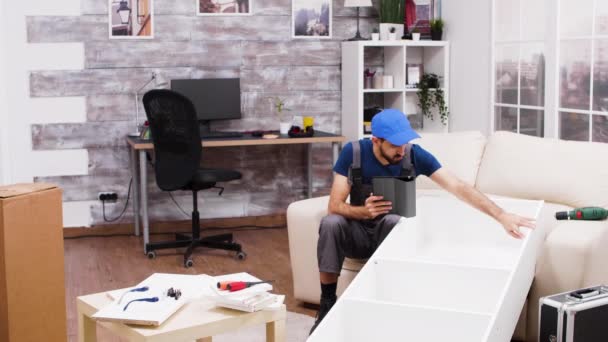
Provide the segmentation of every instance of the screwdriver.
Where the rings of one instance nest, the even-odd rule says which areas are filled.
[[[238,281],[228,281],[218,282],[217,284],[217,288],[221,290],[228,290],[232,292],[238,291],[258,284],[269,283],[273,281],[271,280],[269,281],[250,282]]]

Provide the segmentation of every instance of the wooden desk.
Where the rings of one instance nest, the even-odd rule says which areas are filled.
[[[284,304],[279,310],[269,311],[264,310],[252,313],[244,312],[216,307],[209,301],[202,299],[188,303],[159,327],[149,327],[129,325],[111,322],[99,322],[99,324],[121,337],[126,338],[130,341],[153,342],[187,341],[212,342],[212,336],[236,330],[245,327],[261,324],[266,324],[266,342],[284,342],[286,338],[285,324],[286,316],[286,308]],[[78,342],[97,342],[96,333],[97,322],[90,317],[104,306],[112,302],[105,292],[77,297],[78,330]]]
[[[146,152],[154,149],[152,141],[138,138],[127,137],[127,141],[130,147],[131,171],[133,179],[133,210],[135,218],[135,235],[139,236],[140,220],[142,221],[144,241],[144,253],[147,253],[146,246],[149,242],[149,229],[148,206],[147,189],[146,185],[147,179],[147,169]],[[312,195],[312,143],[331,143],[333,148],[333,163],[335,164],[338,154],[339,144],[345,141],[346,137],[320,131],[315,131],[315,136],[308,138],[290,138],[287,136],[281,136],[276,139],[264,139],[245,134],[241,137],[235,138],[223,138],[205,139],[201,141],[203,148],[212,147],[244,146],[265,145],[278,145],[307,144],[307,195],[310,199]]]

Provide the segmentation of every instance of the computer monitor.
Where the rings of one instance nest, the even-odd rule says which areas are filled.
[[[209,130],[209,122],[215,120],[239,119],[242,117],[241,110],[241,103],[240,82],[240,78],[225,78],[223,79],[177,79],[171,81],[171,89],[187,97],[193,102],[197,115],[197,117],[202,126],[203,130]]]

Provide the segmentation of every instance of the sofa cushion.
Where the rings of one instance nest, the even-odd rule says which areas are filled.
[[[322,218],[327,215],[327,211],[329,196],[314,198],[299,201],[292,203],[288,206],[287,213],[288,239],[289,245],[290,259],[292,268],[295,297],[304,301],[314,303],[319,301],[320,290],[319,281],[319,274],[317,260],[317,246],[319,226]]]
[[[590,206],[608,207],[608,144],[583,142],[566,141],[548,138],[540,138],[507,132],[496,132],[489,139],[484,152],[476,182],[476,187],[483,192],[528,199],[542,199],[546,201],[565,204],[573,207]]]
[[[441,133],[427,133],[421,134],[421,138],[414,141],[412,141],[431,153],[438,159],[440,163],[454,174],[469,184],[474,185],[486,141],[485,137],[480,132],[474,131],[469,132]],[[440,188],[426,176],[419,176],[416,183],[418,189],[435,189]]]

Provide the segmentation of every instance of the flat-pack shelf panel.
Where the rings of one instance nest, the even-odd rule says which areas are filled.
[[[484,330],[491,321],[491,316],[479,313],[452,311],[431,308],[399,305],[388,303],[350,299],[345,299],[335,306],[322,323],[307,341],[317,341],[334,342],[339,341],[358,342],[381,341],[414,341],[418,342],[435,341],[479,341],[483,338]]]
[[[504,269],[493,269],[421,262],[379,259],[374,259],[368,268],[357,276],[359,280],[351,285],[349,297],[414,306],[422,306],[461,311],[477,312],[491,314],[496,312],[504,285],[508,280],[510,272]],[[438,283],[443,287],[450,287],[447,291],[437,287]],[[475,281],[483,278],[484,282]]]
[[[449,341],[476,342],[509,342],[533,279],[536,256],[542,241],[542,233],[522,227],[525,238],[519,241],[506,234],[498,222],[450,195],[421,196],[417,201],[417,217],[403,218],[393,230],[359,273],[308,341],[328,341],[406,340],[431,342]],[[493,198],[495,202],[507,211],[531,218],[537,218],[544,202],[517,199]]]

